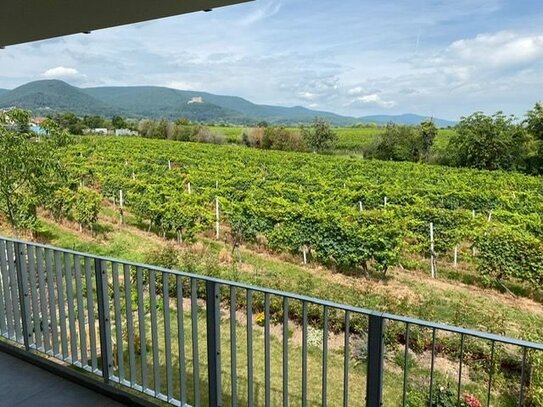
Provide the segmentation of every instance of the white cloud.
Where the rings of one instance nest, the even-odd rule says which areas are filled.
[[[174,80],[166,83],[165,86],[169,88],[172,88],[180,90],[195,90],[200,88],[202,86],[198,83],[196,83],[185,81]]]
[[[452,43],[448,48],[448,54],[453,58],[470,65],[480,65],[493,67],[497,68],[521,64],[529,64],[543,58],[543,35],[521,35],[511,32],[503,31],[490,34],[489,33],[479,34],[474,38],[458,40]]]
[[[67,78],[71,78],[75,77],[80,76],[79,71],[73,68],[59,66],[57,67],[51,68],[45,71],[41,76],[50,79]]]
[[[382,99],[378,94],[369,94],[371,95],[366,95],[358,97],[351,102],[351,104],[355,104],[359,103],[367,105],[374,105],[383,108],[389,109],[395,107],[398,103],[392,100],[387,101]]]
[[[367,93],[367,90],[360,86],[356,86],[356,87],[350,89],[346,92],[350,95],[359,95],[365,93]]]
[[[274,16],[280,11],[281,5],[279,1],[272,1],[267,4],[265,3],[254,3],[258,4],[258,8],[250,13],[239,20],[239,24],[243,26],[249,26]]]

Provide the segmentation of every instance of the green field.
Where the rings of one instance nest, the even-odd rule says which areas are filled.
[[[375,127],[363,127],[359,128],[335,128],[334,130],[338,136],[338,140],[335,146],[335,151],[343,153],[360,153],[365,148],[369,146],[383,130],[383,128]],[[227,127],[215,126],[210,128],[212,132],[224,135],[228,143],[235,144],[240,144],[242,141],[242,134],[245,128],[241,127]],[[437,151],[441,151],[447,144],[448,140],[455,130],[447,129],[440,129],[433,148]],[[296,130],[296,128],[291,128],[291,130]]]

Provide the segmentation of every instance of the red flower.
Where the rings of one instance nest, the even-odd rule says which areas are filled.
[[[465,396],[464,394],[464,401],[467,407],[482,407],[482,403],[474,396],[470,394],[466,394]]]

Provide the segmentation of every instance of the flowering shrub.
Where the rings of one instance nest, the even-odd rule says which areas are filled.
[[[255,318],[256,324],[260,326],[264,326],[265,322],[265,314],[264,312],[260,312],[256,314]]]
[[[465,394],[464,397],[464,403],[466,407],[482,407],[482,403],[474,396],[470,394]]]

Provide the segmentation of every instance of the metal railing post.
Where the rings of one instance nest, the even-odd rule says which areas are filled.
[[[381,407],[383,398],[383,373],[384,351],[384,318],[376,315],[369,315],[368,340],[367,363],[367,376],[366,407]]]
[[[98,316],[100,340],[100,344],[102,367],[102,373],[105,383],[109,383],[110,373],[112,366],[111,335],[111,326],[109,304],[109,299],[107,279],[107,266],[104,260],[99,259],[95,259],[95,269],[98,309]]]
[[[25,256],[24,245],[19,242],[14,243],[15,255],[15,266],[17,277],[19,300],[21,312],[21,316],[23,341],[26,352],[30,350],[30,339],[32,336],[32,332],[30,326],[31,317],[28,313],[30,309],[29,296],[29,291],[27,281],[27,270]]]
[[[220,304],[219,285],[212,281],[206,281],[206,312],[207,334],[208,379],[209,391],[209,405],[220,407],[222,404],[221,389],[221,364],[220,341]]]

